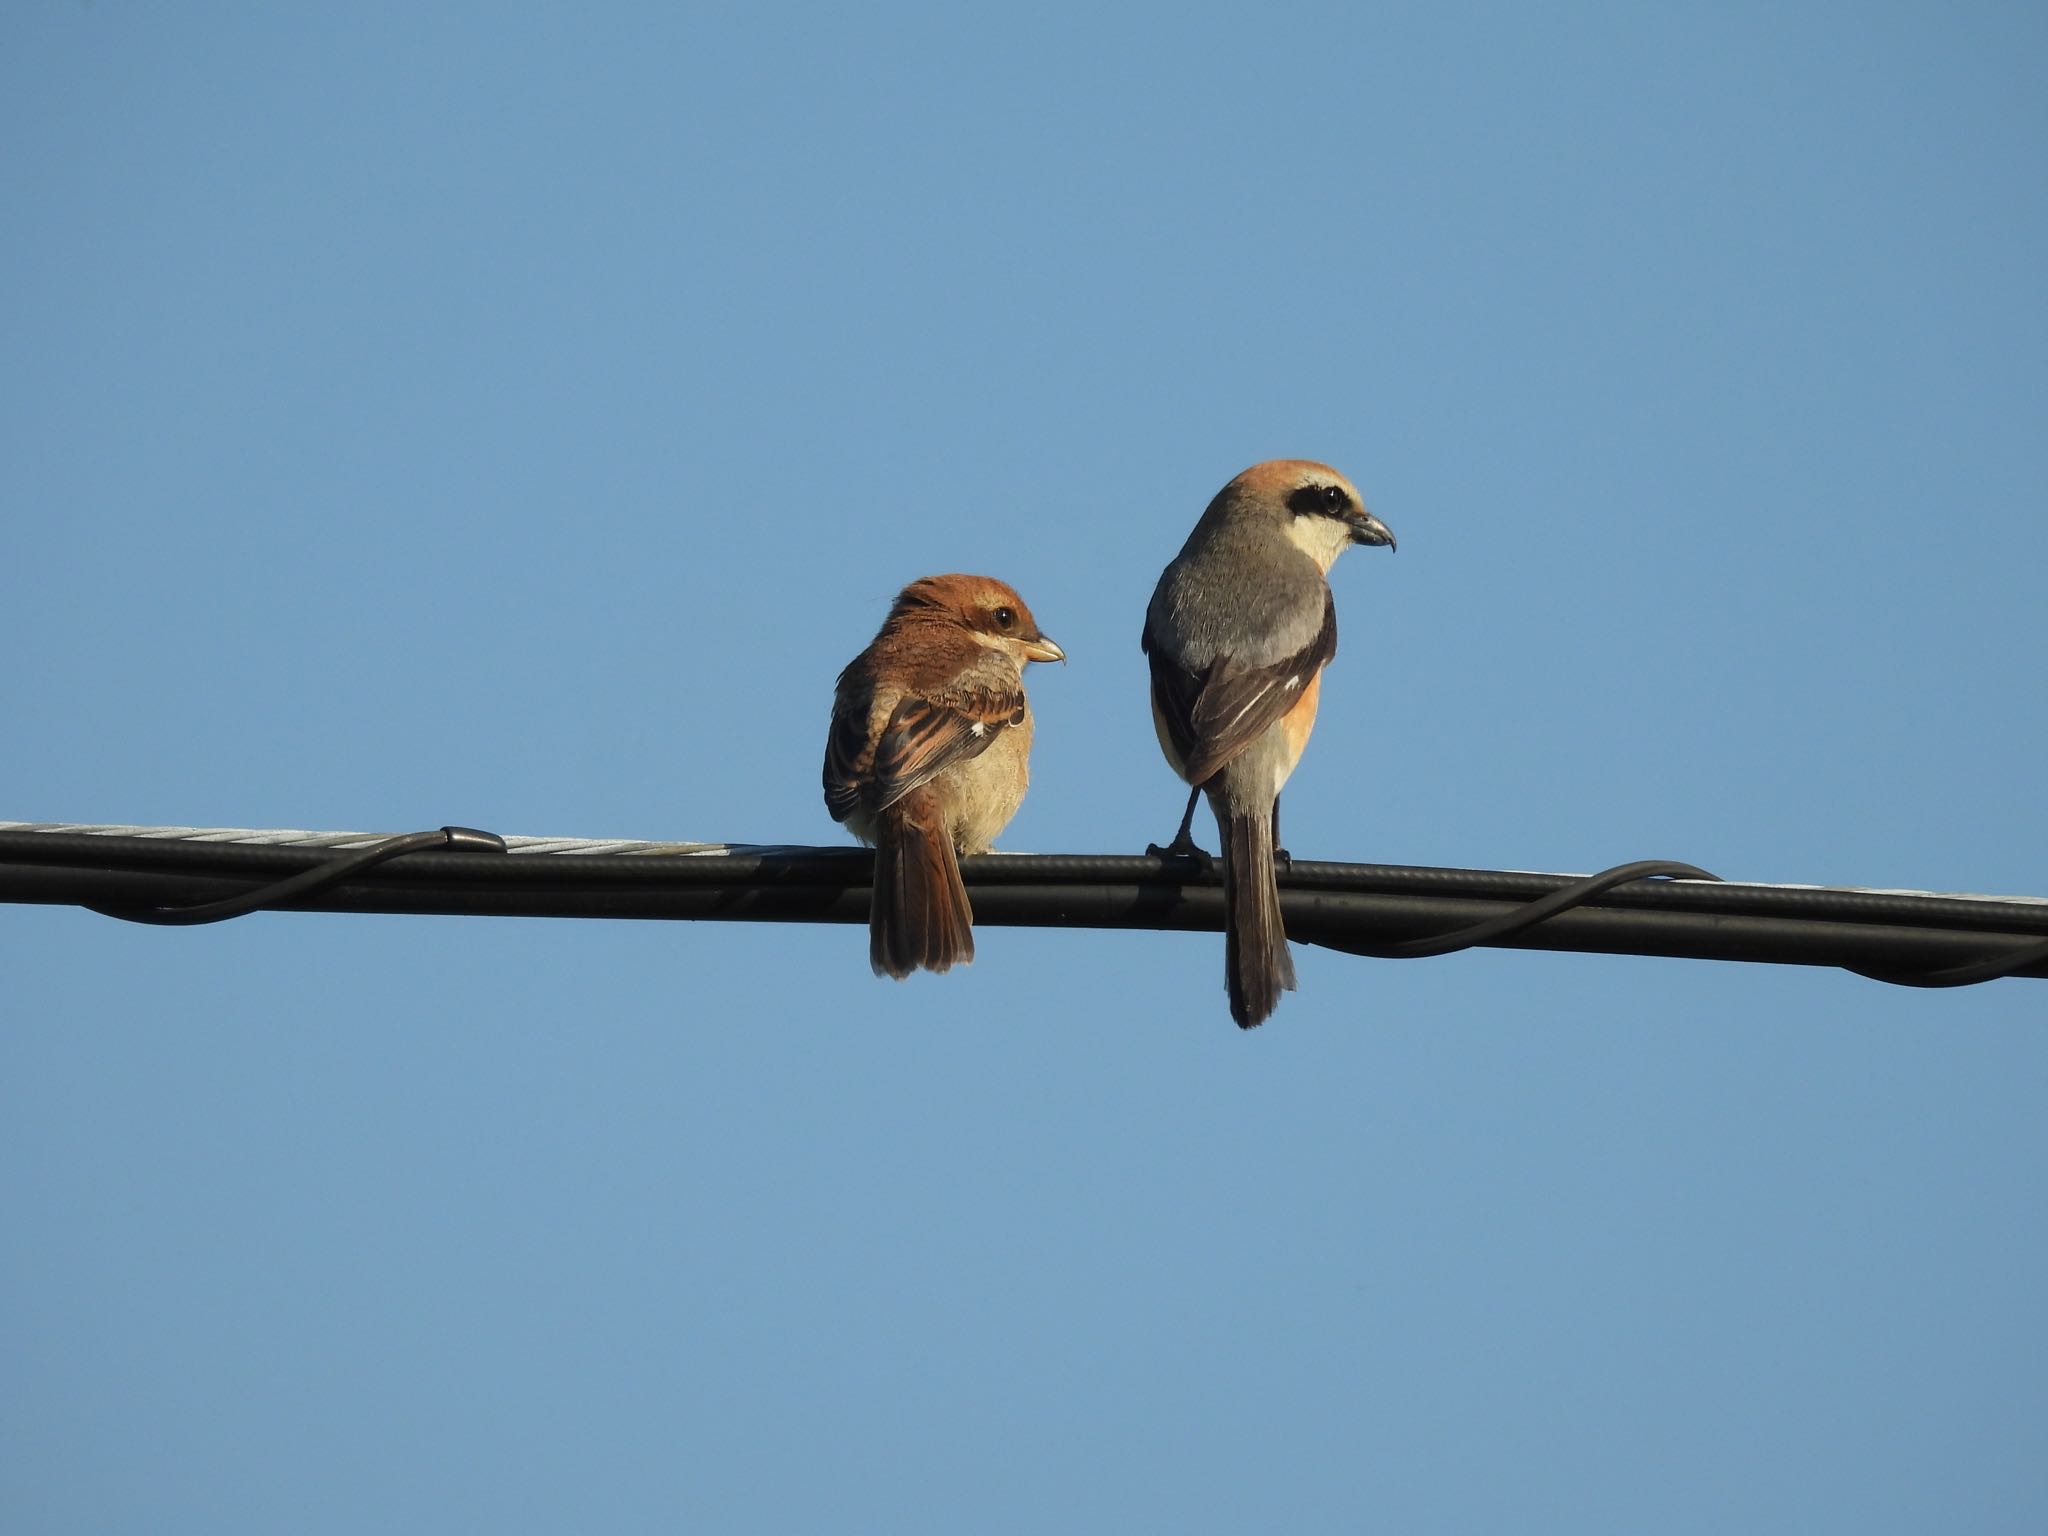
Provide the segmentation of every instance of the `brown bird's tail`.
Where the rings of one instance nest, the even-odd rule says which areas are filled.
[[[883,813],[877,826],[875,868],[870,917],[870,955],[873,972],[903,980],[919,967],[938,973],[973,960],[972,913],[951,842],[927,793],[917,791]]]
[[[1246,1030],[1263,1022],[1276,1009],[1281,991],[1296,988],[1296,978],[1284,928],[1275,873],[1271,815],[1266,812],[1247,814],[1217,805],[1222,853],[1226,936],[1226,981],[1232,1018]]]

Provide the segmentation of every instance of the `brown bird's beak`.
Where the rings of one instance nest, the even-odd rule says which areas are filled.
[[[1397,548],[1395,535],[1384,523],[1371,513],[1362,509],[1344,519],[1351,529],[1352,541],[1357,544],[1388,547],[1391,551]]]
[[[1065,661],[1066,655],[1062,648],[1046,636],[1040,635],[1035,638],[1021,642],[1024,653],[1030,660],[1042,662]]]

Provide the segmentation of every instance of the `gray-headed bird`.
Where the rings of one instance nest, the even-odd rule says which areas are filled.
[[[1322,670],[1337,652],[1336,616],[1326,572],[1351,544],[1395,546],[1394,533],[1366,509],[1356,488],[1333,468],[1308,460],[1275,460],[1254,465],[1229,482],[1212,500],[1176,558],[1165,568],[1148,607],[1142,643],[1150,662],[1152,707],[1158,739],[1170,766],[1194,788],[1169,854],[1194,854],[1190,830],[1196,796],[1205,792],[1219,825],[1226,913],[1226,983],[1232,1017],[1245,1029],[1264,1021],[1296,980],[1282,920],[1275,869],[1279,795],[1307,743],[1317,712]]]

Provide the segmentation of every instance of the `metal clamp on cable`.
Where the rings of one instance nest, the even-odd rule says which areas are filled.
[[[363,871],[409,853],[431,849],[506,853],[505,839],[487,831],[447,825],[439,829],[391,837],[340,856],[314,868],[238,896],[186,907],[125,908],[91,905],[89,910],[122,920],[155,925],[186,926],[218,922],[311,896]]]

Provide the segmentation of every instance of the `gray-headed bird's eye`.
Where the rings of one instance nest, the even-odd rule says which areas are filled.
[[[1300,485],[1286,497],[1286,507],[1297,516],[1321,515],[1343,517],[1351,510],[1351,496],[1342,486],[1312,483]]]

